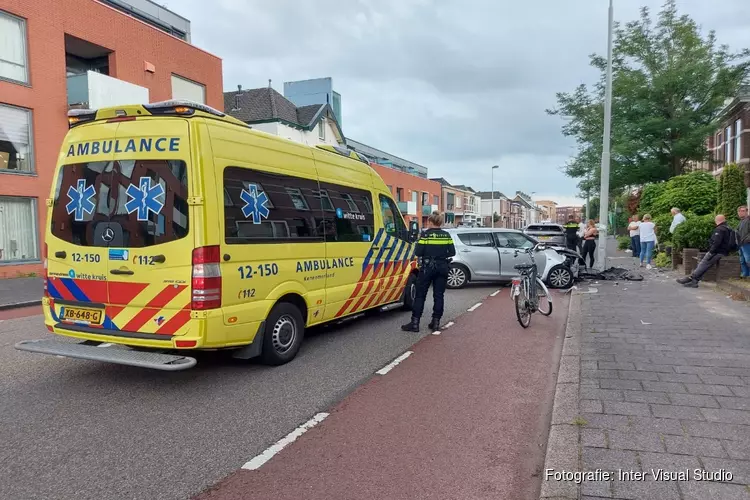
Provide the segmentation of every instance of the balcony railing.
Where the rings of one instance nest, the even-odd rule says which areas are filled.
[[[417,203],[413,201],[403,202],[398,202],[398,207],[402,214],[403,215],[408,215],[413,216],[417,215]]]
[[[424,216],[428,216],[432,214],[434,212],[439,210],[439,206],[437,205],[424,205],[422,208],[422,215]]]
[[[149,103],[149,89],[93,71],[67,77],[67,100],[69,107],[96,109],[104,107],[121,105]]]

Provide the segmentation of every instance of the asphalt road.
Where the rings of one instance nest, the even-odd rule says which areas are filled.
[[[394,311],[310,332],[296,360],[276,369],[231,359],[212,352],[199,357],[197,367],[184,372],[170,373],[20,352],[12,347],[17,341],[47,336],[40,316],[0,320],[0,498],[19,500],[187,499],[220,480],[318,412],[331,407],[379,369],[427,334],[426,324],[421,334],[402,333],[398,326],[408,320],[408,313]],[[499,287],[495,286],[472,286],[447,293],[444,322],[455,318]],[[425,312],[432,310],[430,299]]]

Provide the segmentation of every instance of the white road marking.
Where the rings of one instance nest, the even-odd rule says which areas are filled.
[[[112,343],[103,343],[101,344],[100,344],[96,347],[109,347],[113,345]]]
[[[442,333],[439,331],[436,331],[432,332],[432,335],[439,335]]]
[[[642,325],[650,325],[653,323],[648,323],[643,321],[642,319],[641,321]]]
[[[493,297],[497,295],[499,292],[500,294],[500,290],[498,290],[490,294],[491,297]]]
[[[443,329],[445,329],[449,328],[454,325],[454,322],[451,321],[447,323],[443,326]]]
[[[287,446],[292,443],[307,431],[315,426],[326,418],[330,414],[326,413],[317,413],[314,417],[268,448],[263,452],[252,459],[243,465],[241,469],[252,470],[256,470],[259,468]]]
[[[472,306],[468,309],[467,310],[468,312],[472,312],[482,305],[482,303],[480,302]]]
[[[403,354],[384,367],[377,371],[376,373],[380,375],[385,375],[400,363],[409,357],[413,353],[412,351],[408,351]]]

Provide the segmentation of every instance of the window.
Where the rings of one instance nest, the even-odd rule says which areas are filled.
[[[422,206],[426,206],[430,204],[429,201],[429,194],[425,192],[422,192],[421,202]]]
[[[416,204],[418,200],[418,192],[416,191],[412,191],[412,199],[411,201]]]
[[[310,210],[309,206],[305,198],[300,189],[296,188],[287,187],[286,190],[287,193],[290,197],[294,206],[298,210]],[[262,185],[257,188],[262,191],[263,191]],[[246,186],[247,189],[250,186]]]
[[[439,206],[439,197],[438,195],[434,195],[433,198],[433,204]]]
[[[334,206],[332,201],[329,195],[326,190],[320,190],[318,191],[313,191],[313,195],[318,198],[321,206],[324,211],[334,211]]]
[[[326,137],[325,130],[325,119],[322,119],[319,124],[318,127],[319,138],[321,141],[325,141]]]
[[[51,228],[52,234],[67,242],[82,246],[148,247],[184,238],[188,235],[189,225],[187,167],[184,162],[176,160],[122,160],[114,162],[91,162],[63,166],[58,174],[52,213]],[[140,182],[147,182],[149,187],[154,188],[161,186],[161,194],[156,195],[154,207],[146,210],[130,206],[131,196],[128,192],[132,185],[138,189]],[[77,191],[86,193],[90,188],[91,194],[89,199],[93,204],[91,210],[86,212],[85,206],[68,213],[68,204],[75,201],[72,196]],[[107,241],[103,237],[106,228],[114,230],[114,236]]]
[[[404,197],[403,188],[398,188],[396,189],[397,195],[397,201],[399,202],[403,201],[403,195]]]
[[[32,145],[32,116],[29,110],[0,104],[0,172],[21,172],[30,173],[34,171]]]
[[[390,199],[380,194],[380,204],[383,221],[386,233],[388,234],[408,241],[408,232],[402,216],[394,202]]]
[[[486,232],[481,233],[458,233],[459,238],[463,244],[470,246],[483,247],[493,247],[493,243],[492,241],[491,234]]]
[[[455,199],[455,194],[453,193],[447,193],[447,205],[446,209],[448,210],[452,210],[454,209]]]
[[[22,83],[29,83],[28,72],[26,30],[26,21],[22,19],[2,11],[0,11],[0,78]]]
[[[731,157],[730,153],[731,147],[731,126],[725,129],[725,158],[724,156],[725,163],[731,162]]]
[[[738,164],[742,156],[741,147],[742,123],[741,119],[738,119],[735,123],[735,129],[734,162]]]
[[[174,74],[171,75],[172,92],[172,98],[176,100],[188,100],[203,104],[206,104],[206,97],[205,86]]]
[[[345,242],[371,242],[374,235],[374,219],[371,208],[372,204],[370,191],[329,183],[320,183],[321,187],[325,188],[320,191],[326,194],[336,215],[332,216],[326,215],[326,221],[332,230],[330,233],[326,233],[326,241]]]
[[[36,198],[0,196],[0,262],[35,261],[39,260],[39,253],[36,206]]]
[[[535,245],[530,240],[520,233],[502,232],[495,232],[495,239],[498,246],[502,248],[525,249],[533,247]]]

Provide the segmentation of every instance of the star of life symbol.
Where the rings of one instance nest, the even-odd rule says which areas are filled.
[[[248,190],[243,189],[241,193],[240,198],[246,203],[242,208],[242,213],[245,218],[252,217],[252,222],[255,224],[260,224],[262,219],[268,218],[270,213],[269,209],[266,205],[269,200],[264,191],[258,191],[257,184],[248,184]]]
[[[74,221],[84,221],[84,214],[92,214],[95,208],[95,204],[92,200],[96,193],[93,185],[86,186],[86,179],[79,179],[75,188],[70,185],[67,194],[70,200],[66,206],[67,214],[74,214]]]
[[[127,187],[126,194],[131,198],[124,204],[129,215],[137,211],[137,221],[148,221],[149,213],[159,214],[164,206],[164,202],[160,199],[166,194],[163,187],[159,182],[152,186],[152,179],[149,177],[140,177],[138,186],[131,184]]]

